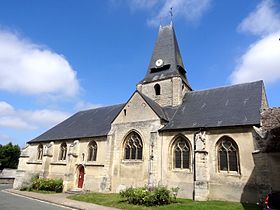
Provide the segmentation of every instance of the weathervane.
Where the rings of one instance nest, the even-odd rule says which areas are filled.
[[[172,26],[173,16],[173,7],[170,7],[169,12],[170,20]],[[160,28],[162,25],[163,19],[167,19],[168,15],[163,15],[165,16],[161,16],[159,17],[160,21]]]
[[[170,7],[169,13],[170,13],[171,24],[172,24],[173,16],[173,7]]]

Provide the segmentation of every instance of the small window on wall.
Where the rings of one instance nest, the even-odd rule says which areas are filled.
[[[124,145],[124,159],[129,160],[142,160],[142,156],[143,146],[142,141],[139,135],[135,132],[131,132],[126,138]]]
[[[60,146],[60,151],[59,160],[66,160],[67,150],[67,145],[64,141]]]
[[[91,141],[88,146],[88,161],[96,161],[97,153],[97,145],[95,141]]]
[[[231,138],[227,137],[223,137],[220,141],[218,145],[218,163],[219,161],[218,167],[219,171],[234,172],[238,172],[239,170],[239,165],[238,160],[239,162],[238,153],[238,148],[236,144]]]
[[[190,148],[187,140],[181,137],[180,137],[175,141],[173,149],[174,165],[173,163],[174,168],[179,169],[186,169],[190,168]]]
[[[43,146],[44,145],[40,144],[38,146],[37,158],[38,160],[42,160],[43,154]]]
[[[155,84],[154,88],[155,92],[155,95],[160,95],[161,93],[161,88],[159,84]]]

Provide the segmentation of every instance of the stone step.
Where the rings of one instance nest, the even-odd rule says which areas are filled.
[[[65,193],[70,194],[82,194],[86,192],[82,189],[80,188],[72,188],[72,189],[65,191]]]

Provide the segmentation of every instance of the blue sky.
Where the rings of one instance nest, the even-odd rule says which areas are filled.
[[[23,146],[25,142],[35,137],[79,110],[121,103],[125,102],[135,90],[136,85],[145,75],[153,49],[161,18],[163,24],[169,23],[168,10],[173,7],[173,21],[181,52],[189,81],[194,90],[204,89],[258,80],[264,80],[270,106],[280,106],[279,92],[280,88],[280,23],[280,2],[276,0],[227,0],[110,0],[106,1],[88,0],[79,1],[75,0],[51,0],[47,1],[27,0],[2,0],[0,4],[0,145],[11,141]]]

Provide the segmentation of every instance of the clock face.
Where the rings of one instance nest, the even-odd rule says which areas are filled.
[[[157,59],[159,60],[156,60],[155,64],[158,68],[159,67],[163,65],[163,60],[162,59]]]

